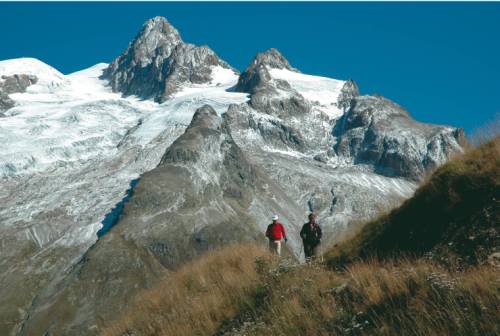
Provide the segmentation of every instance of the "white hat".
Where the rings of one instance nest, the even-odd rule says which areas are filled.
[[[272,220],[275,221],[273,220],[278,220],[279,219],[278,215],[273,215]]]

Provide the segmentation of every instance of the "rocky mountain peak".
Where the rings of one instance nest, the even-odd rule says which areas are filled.
[[[152,62],[159,53],[169,55],[178,44],[183,42],[179,33],[166,19],[166,18],[158,16],[151,19],[145,22],[141,30],[132,42],[129,48],[133,51],[134,61],[141,64],[143,67]]]
[[[272,69],[284,69],[296,72],[300,72],[296,69],[292,68],[286,58],[275,48],[272,48],[256,55],[251,63],[241,75],[235,88],[235,91],[241,92],[245,92],[253,94],[259,91],[265,90],[268,91],[271,89],[267,84],[272,80],[269,70]],[[287,86],[285,82],[281,84]]]
[[[381,96],[356,96],[351,99],[350,105],[334,127],[333,132],[338,137],[334,149],[339,156],[352,158],[354,163],[360,163],[373,165],[375,171],[381,175],[403,177],[417,181],[421,180],[428,170],[439,166],[455,153],[460,153],[463,145],[463,130],[450,127],[421,123],[414,120],[408,112],[397,104]]]
[[[339,96],[337,102],[338,106],[344,111],[348,110],[349,109],[354,98],[359,96],[360,94],[359,89],[355,81],[353,80],[349,80],[347,81],[346,81],[342,88]]]
[[[291,67],[288,61],[276,48],[271,48],[266,51],[257,54],[249,67],[250,68],[261,66],[267,66],[271,68],[280,69],[285,69],[298,72],[298,70]]]
[[[122,92],[125,96],[136,95],[145,99],[152,99],[161,103],[169,99],[175,93],[179,91],[185,86],[193,84],[207,84],[211,82],[213,69],[217,66],[228,69],[232,68],[223,61],[207,46],[197,46],[183,42],[178,31],[163,17],[156,17],[147,21],[123,54],[113,61],[102,76],[108,80],[114,92]]]

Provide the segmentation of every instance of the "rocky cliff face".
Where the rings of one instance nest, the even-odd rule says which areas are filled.
[[[246,90],[251,94],[249,103],[242,107],[231,107],[232,111],[244,110],[244,118],[248,119],[238,126],[253,129],[267,142],[286,150],[296,151],[311,156],[320,162],[338,164],[349,161],[351,165],[366,165],[369,170],[388,177],[402,177],[417,181],[429,170],[443,163],[453,153],[461,150],[465,140],[464,131],[447,127],[420,123],[416,121],[401,107],[385,98],[377,96],[360,96],[358,87],[353,80],[319,85],[319,79],[309,88],[306,83],[313,80],[293,69],[278,51],[272,49],[264,53],[258,54],[252,63],[240,77],[236,90]],[[316,97],[310,93],[316,84],[318,91],[326,87],[325,93],[329,96],[330,102],[322,95]],[[259,143],[260,148],[265,143]]]
[[[450,155],[460,151],[465,142],[465,136],[462,130],[446,127],[420,123],[416,121],[400,106],[382,97],[374,96],[353,97],[349,107],[333,128],[333,133],[338,137],[334,149],[336,154],[350,159],[356,164],[368,164],[373,166],[375,172],[388,176],[400,176],[412,179],[417,181],[424,176],[425,172],[436,167],[445,162]]]
[[[450,155],[461,150],[463,132],[455,128],[418,123],[400,106],[382,97],[361,95],[355,82],[308,75],[297,71],[275,48],[258,54],[240,77],[208,48],[184,43],[179,34],[164,18],[155,18],[148,21],[124,53],[109,66],[66,76],[48,69],[39,84],[12,109],[11,124],[28,125],[29,129],[11,129],[3,136],[8,140],[13,132],[21,140],[16,153],[0,152],[0,167],[4,177],[0,191],[0,218],[6,224],[1,233],[0,279],[4,285],[0,290],[0,305],[11,308],[2,313],[0,332],[24,335],[93,335],[120,310],[137,291],[150,285],[187,260],[223,244],[245,240],[266,242],[262,235],[272,214],[278,213],[289,234],[288,251],[300,260],[302,253],[298,232],[310,210],[317,213],[325,234],[324,247],[340,241],[360,222],[412,195],[418,181],[426,171],[445,162]],[[97,239],[96,233],[108,218],[119,218],[110,231]],[[123,213],[116,213],[127,189],[138,178]],[[122,96],[134,95],[157,101],[139,100]],[[44,94],[44,109],[40,109],[39,91]],[[30,212],[19,209],[20,201]]]
[[[185,84],[203,84],[212,81],[212,69],[216,66],[231,69],[229,65],[223,61],[207,46],[197,46],[183,42],[177,30],[163,17],[155,17],[145,23],[142,29],[123,54],[113,61],[104,74],[114,91],[122,93],[126,96],[133,95],[148,99],[152,98],[159,102],[164,102],[176,92]]]

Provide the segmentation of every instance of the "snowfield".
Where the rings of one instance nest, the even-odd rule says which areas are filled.
[[[108,64],[101,63],[87,69],[67,75],[62,74],[53,68],[36,59],[24,58],[0,62],[0,77],[5,75],[26,74],[37,76],[39,82],[27,88],[27,92],[11,94],[10,97],[16,102],[16,106],[5,113],[7,117],[0,119],[0,142],[4,145],[0,150],[0,176],[5,178],[49,169],[61,166],[71,167],[100,156],[107,157],[115,155],[125,135],[133,137],[135,142],[143,146],[152,141],[166,128],[172,125],[188,125],[196,108],[204,104],[211,104],[219,113],[223,113],[229,104],[246,102],[247,94],[227,92],[228,88],[234,86],[238,78],[234,71],[214,66],[212,83],[183,88],[174,98],[163,104],[131,97],[124,98],[118,93],[113,93],[105,81],[99,78]],[[134,133],[129,132],[134,127]]]

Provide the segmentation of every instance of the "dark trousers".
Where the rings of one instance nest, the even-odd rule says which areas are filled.
[[[305,257],[306,259],[315,258],[319,256],[319,244],[311,244],[306,242],[302,242],[304,243],[304,249]]]

